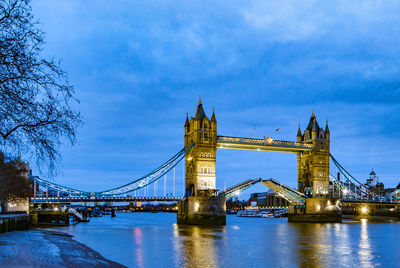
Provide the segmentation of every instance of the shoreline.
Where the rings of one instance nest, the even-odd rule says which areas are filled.
[[[63,232],[48,230],[32,229],[24,231],[17,231],[0,234],[0,266],[9,267],[87,267],[127,267],[119,263],[106,259],[98,252],[84,244],[74,240],[72,235]]]

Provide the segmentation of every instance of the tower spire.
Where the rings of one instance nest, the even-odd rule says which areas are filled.
[[[326,120],[326,124],[325,133],[330,133],[328,125],[328,120]]]
[[[188,113],[187,111],[187,115],[185,123],[185,127],[189,126],[190,124],[188,117]]]
[[[212,122],[216,122],[215,112],[215,108],[213,106],[213,113],[211,119]]]
[[[199,99],[199,104],[198,104],[195,116],[196,121],[197,120],[204,120],[202,119],[206,117],[206,116],[202,106],[201,97]]]
[[[301,137],[302,136],[301,131],[300,124],[299,122],[298,134],[297,132],[297,137]]]

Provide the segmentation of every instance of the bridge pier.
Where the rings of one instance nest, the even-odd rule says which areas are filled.
[[[341,210],[339,206],[339,199],[335,198],[307,198],[305,206],[299,206],[289,205],[288,216],[288,222],[325,222],[342,223],[342,214]]]
[[[200,225],[226,225],[226,210],[225,197],[213,196],[190,196],[187,200],[178,202],[177,224]]]

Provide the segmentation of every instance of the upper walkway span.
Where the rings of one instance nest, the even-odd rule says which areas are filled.
[[[274,140],[270,138],[261,139],[249,138],[238,137],[222,136],[217,136],[217,148],[232,149],[247,150],[266,151],[279,152],[296,153],[300,152],[309,151],[313,149],[313,145],[304,143],[287,141]]]

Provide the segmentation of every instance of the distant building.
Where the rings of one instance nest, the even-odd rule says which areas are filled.
[[[384,195],[386,191],[383,183],[381,182],[379,182],[379,178],[376,174],[374,170],[372,170],[369,175],[370,176],[366,181],[365,187],[373,191],[378,194],[383,195]]]
[[[379,179],[379,178],[374,171],[375,170],[372,170],[369,175],[371,176],[366,180],[366,184],[365,185],[370,188],[375,188],[377,186]]]
[[[276,208],[285,208],[289,205],[288,201],[278,194],[272,190],[270,190],[267,192],[255,193],[251,194],[248,203],[255,202],[257,202],[257,206],[259,207]]]
[[[383,195],[383,196],[391,193],[392,192],[397,190],[400,189],[400,183],[398,184],[396,188],[385,188],[383,183],[381,182],[379,182],[379,178],[376,174],[374,170],[372,170],[369,175],[371,176],[366,180],[365,187],[373,191],[378,194]]]

